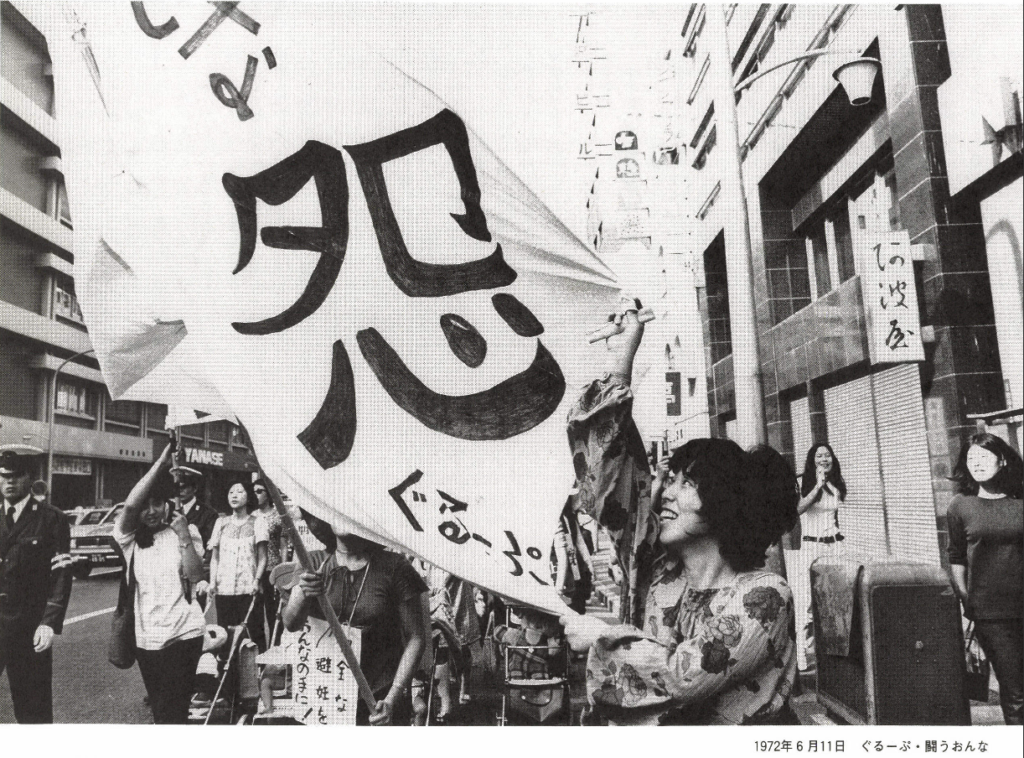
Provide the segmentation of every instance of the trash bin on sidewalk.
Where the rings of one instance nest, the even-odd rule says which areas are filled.
[[[970,709],[964,693],[963,637],[958,603],[948,578],[940,567],[908,561],[822,557],[810,567],[817,668],[817,698],[824,707],[844,721],[854,724],[924,725],[970,725]]]

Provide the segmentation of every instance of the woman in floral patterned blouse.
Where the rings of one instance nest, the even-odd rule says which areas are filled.
[[[778,453],[764,446],[747,453],[728,439],[700,439],[687,442],[672,455],[657,514],[658,534],[650,584],[642,594],[642,629],[628,624],[613,626],[589,616],[568,614],[561,619],[573,649],[590,651],[587,667],[587,697],[596,716],[618,724],[752,724],[797,723],[787,704],[796,671],[792,594],[784,578],[763,569],[767,549],[796,523],[795,474]],[[623,317],[625,343],[614,372],[596,384],[618,385],[614,392],[584,392],[610,403],[628,402],[630,366],[644,329],[632,313]],[[600,478],[619,475],[614,466],[589,465],[588,488],[594,492],[612,491]],[[618,454],[615,438],[630,434],[628,421],[612,435],[602,428],[598,446]],[[589,451],[586,458],[591,465],[596,457]]]

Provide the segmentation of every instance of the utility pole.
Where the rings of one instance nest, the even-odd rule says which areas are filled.
[[[713,92],[722,165],[721,191],[719,196],[724,218],[724,236],[737,427],[736,442],[745,448],[766,442],[766,434],[754,295],[752,277],[752,251],[748,208],[742,171],[742,162],[732,69],[725,19],[726,6],[708,4],[705,9],[710,46],[710,78],[714,88]]]

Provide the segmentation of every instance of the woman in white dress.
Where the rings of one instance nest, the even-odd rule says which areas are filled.
[[[808,668],[807,651],[813,641],[813,629],[811,623],[811,595],[809,569],[814,560],[820,557],[840,554],[844,537],[840,529],[839,508],[846,498],[847,488],[841,473],[840,464],[832,448],[827,443],[814,443],[808,451],[801,481],[801,496],[797,510],[800,515],[802,539],[800,549],[786,552],[789,565],[788,579],[794,593],[798,643],[797,648],[799,669],[804,670]]]

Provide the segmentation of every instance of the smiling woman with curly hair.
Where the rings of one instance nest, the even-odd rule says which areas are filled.
[[[762,446],[746,453],[731,440],[700,439],[687,442],[672,455],[660,496],[656,555],[649,584],[638,595],[643,613],[626,616],[639,623],[611,626],[590,616],[566,615],[561,620],[573,649],[590,651],[587,667],[588,698],[596,716],[618,724],[768,724],[797,723],[787,703],[796,673],[792,594],[784,578],[763,569],[767,549],[797,522],[796,478],[789,464],[773,449]],[[626,345],[618,376],[628,384],[629,370],[644,327],[627,314],[624,318]],[[588,472],[594,492],[613,491],[600,479],[607,475],[619,475],[614,466],[596,466]]]

